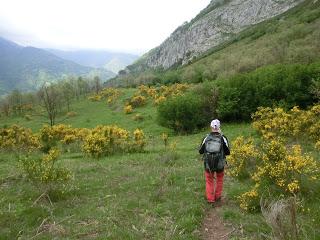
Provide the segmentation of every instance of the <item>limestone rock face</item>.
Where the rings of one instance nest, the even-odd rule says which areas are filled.
[[[154,68],[161,67],[166,69],[176,64],[184,64],[195,57],[200,55],[211,48],[217,46],[230,38],[236,34],[250,26],[266,20],[283,13],[302,2],[304,0],[212,0],[210,4],[203,10],[192,20],[188,23],[186,23],[176,29],[161,45],[147,53],[140,61],[146,68]]]

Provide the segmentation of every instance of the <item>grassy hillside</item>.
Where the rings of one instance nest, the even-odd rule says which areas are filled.
[[[130,74],[118,77],[109,82],[112,85],[136,85],[143,83],[194,82],[211,81],[216,79],[227,78],[236,74],[252,71],[260,67],[277,63],[286,64],[299,63],[306,64],[311,63],[320,59],[320,47],[319,43],[320,35],[320,1],[306,0],[305,2],[283,14],[272,19],[261,23],[249,28],[233,37],[230,41],[224,43],[217,47],[212,49],[199,58],[194,60],[185,66],[177,66],[169,71],[153,70],[149,69],[136,74]]]
[[[134,89],[121,89],[123,93],[118,101],[111,107],[102,102],[91,102],[85,99],[75,102],[72,110],[77,113],[74,117],[64,120],[64,115],[57,119],[75,127],[85,127],[92,128],[99,124],[116,124],[131,131],[138,127],[146,133],[148,143],[144,153],[117,154],[99,159],[92,159],[73,149],[66,150],[60,158],[59,164],[70,169],[74,175],[74,180],[65,188],[64,192],[54,191],[49,194],[51,202],[42,198],[37,201],[42,192],[26,179],[19,168],[18,157],[16,153],[0,151],[0,239],[51,239],[55,238],[62,239],[199,239],[202,221],[205,213],[209,208],[204,199],[204,188],[203,167],[197,152],[198,146],[207,129],[192,135],[182,136],[175,135],[171,130],[159,126],[156,121],[156,109],[150,102],[144,107],[135,109],[133,114],[125,114],[123,110],[124,102],[133,95]],[[234,227],[233,239],[265,239],[271,232],[260,213],[245,213],[239,209],[237,199],[240,193],[248,188],[250,182],[243,182],[227,177],[225,184],[225,203],[218,211],[221,217]],[[301,213],[301,218],[318,237],[320,217],[318,209],[317,199],[305,199],[310,210],[306,213]],[[258,137],[248,124],[222,124],[223,131],[232,142],[238,135]],[[15,123],[32,128],[36,133],[46,120],[35,115],[28,120],[22,117],[10,118],[1,118],[1,127]],[[163,132],[169,133],[169,144],[176,142],[175,158],[169,154],[160,137]],[[132,117],[138,112],[145,120],[135,121]]]

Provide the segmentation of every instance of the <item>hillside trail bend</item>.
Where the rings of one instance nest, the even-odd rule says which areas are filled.
[[[203,240],[226,240],[230,238],[230,236],[234,230],[231,226],[223,222],[221,218],[220,218],[218,214],[218,210],[220,206],[215,206],[217,207],[208,208],[208,210],[203,221],[201,232],[201,236]]]

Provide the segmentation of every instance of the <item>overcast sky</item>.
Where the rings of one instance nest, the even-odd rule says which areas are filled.
[[[81,48],[118,50],[135,53],[141,53],[151,49],[157,46],[162,42],[180,25],[196,16],[199,12],[209,4],[210,0],[0,0],[0,36],[7,38],[20,44],[44,48],[77,49]]]

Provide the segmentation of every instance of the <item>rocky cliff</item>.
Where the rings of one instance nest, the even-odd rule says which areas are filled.
[[[208,50],[226,41],[248,27],[271,18],[284,12],[304,1],[302,0],[212,0],[210,4],[203,10],[191,21],[179,27],[159,46],[146,54],[135,64],[127,69],[127,72],[136,71],[143,68],[156,68],[161,67],[165,69],[178,64],[184,64],[202,54]]]

